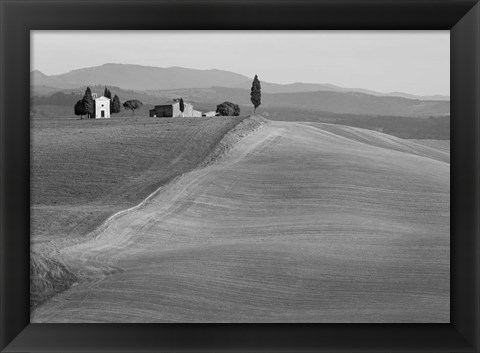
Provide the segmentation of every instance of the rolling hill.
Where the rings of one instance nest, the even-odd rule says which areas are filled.
[[[32,312],[31,323],[60,322],[293,322],[446,323],[450,321],[449,185],[450,165],[447,151],[396,138],[379,132],[330,124],[269,121],[261,128],[230,147],[228,154],[204,168],[196,169],[164,187],[147,203],[113,217],[88,240],[62,249],[56,258],[80,280],[74,286]]]

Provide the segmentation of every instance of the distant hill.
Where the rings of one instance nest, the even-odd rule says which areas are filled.
[[[70,106],[73,106],[77,101],[83,97],[86,87],[70,89],[65,89],[58,92],[58,88],[55,93],[49,93],[40,86],[32,87],[32,103],[36,105]],[[139,99],[142,103],[151,105],[158,104],[158,97],[151,95],[146,92],[122,89],[118,87],[108,86],[113,96],[114,95],[118,95],[122,103],[127,100],[132,99]],[[92,92],[102,96],[105,86],[90,86]]]
[[[261,109],[266,111],[270,108],[299,109],[314,112],[327,112],[339,114],[350,114],[375,116],[380,115],[415,117],[444,116],[450,114],[450,101],[432,101],[416,100],[399,97],[380,97],[361,93],[345,92],[317,91],[313,92],[279,93],[271,94],[263,92]],[[249,90],[221,87],[213,87],[202,89],[188,89],[148,91],[149,94],[157,96],[160,100],[166,100],[176,97],[182,97],[192,102],[197,102],[204,105],[209,104],[213,107],[223,101],[229,101],[246,106],[251,106]]]
[[[100,66],[75,70],[69,72],[64,74],[48,76],[38,71],[32,72],[31,81],[34,86],[45,86],[63,88],[67,88],[78,87],[88,85],[108,85],[120,87],[126,89],[144,90],[153,89],[171,89],[196,87],[227,86],[240,87],[248,82],[251,84],[251,79],[241,75],[225,71],[217,70],[198,70],[176,67],[164,68],[135,65],[115,64],[105,64]]]
[[[415,100],[397,97],[379,97],[358,93],[348,93],[320,91],[316,92],[270,94],[262,93],[262,104],[256,112],[272,120],[295,121],[326,122],[365,128],[384,132],[401,138],[430,139],[449,139],[450,131],[449,102]],[[202,111],[214,110],[218,104],[224,101],[231,101],[240,105],[242,115],[253,112],[248,90],[219,87],[199,89],[186,89],[151,91],[146,92],[129,90],[108,86],[112,93],[118,95],[122,103],[129,99],[138,99],[145,104],[135,115],[146,116],[153,105],[171,102],[173,98],[183,97],[187,101],[193,103],[195,109]],[[73,117],[73,107],[76,101],[81,99],[85,88],[65,90],[49,95],[40,95],[32,97],[32,111],[40,112],[45,110],[45,117],[52,116],[49,112],[54,111],[57,107],[68,112],[64,117]],[[92,91],[101,94],[105,86],[92,86]],[[131,113],[123,111],[115,117],[120,117]]]
[[[69,106],[73,107],[78,100],[83,96],[75,93],[69,93],[57,92],[50,95],[40,96],[36,96],[32,97],[32,103],[35,105],[43,105],[64,106]]]
[[[31,85],[34,86],[65,89],[92,85],[103,85],[116,86],[124,89],[143,90],[162,90],[196,88],[223,87],[231,88],[250,89],[253,78],[231,72],[217,69],[201,70],[178,67],[164,68],[138,65],[109,63],[99,66],[79,69],[58,75],[46,75],[37,70],[31,72]],[[440,96],[420,97],[398,92],[394,93],[383,93],[360,88],[344,88],[330,84],[316,83],[303,83],[279,84],[262,81],[262,91],[266,93],[290,93],[324,91],[339,92],[358,92],[378,96],[398,96],[408,98],[420,99],[449,100],[449,96]]]
[[[261,109],[266,111],[270,108],[298,109],[314,112],[379,116],[394,116],[417,117],[442,116],[450,115],[450,102],[442,101],[431,101],[415,100],[399,97],[382,97],[369,95],[361,93],[318,91],[316,92],[279,93],[273,94],[263,93]],[[224,101],[231,101],[237,104],[247,107],[251,106],[249,90],[221,87],[216,87],[200,89],[185,89],[152,91],[142,92],[144,91],[127,90],[116,87],[108,86],[113,94],[117,94],[122,102],[131,99],[138,99],[145,104],[163,104],[169,102],[174,98],[182,97],[186,100],[192,102],[197,109],[204,110],[214,110],[218,104]],[[34,104],[41,105],[74,105],[76,101],[82,97],[85,88],[80,89],[69,89],[49,95],[34,95],[32,99]],[[92,91],[102,95],[105,86],[91,86]]]
[[[61,77],[63,75],[53,76],[48,76],[37,70],[35,70],[30,73],[30,81],[32,86],[36,86],[47,87],[51,89],[54,88],[72,88],[80,86],[77,82],[69,82]]]

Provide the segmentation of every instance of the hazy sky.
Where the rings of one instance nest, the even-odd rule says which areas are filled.
[[[74,69],[101,65],[105,63],[123,63],[162,67],[178,66],[199,69],[219,69],[236,72],[251,77],[258,73],[260,80],[277,83],[309,82],[314,83],[328,83],[351,88],[364,88],[385,92],[398,91],[422,95],[439,94],[450,95],[450,31],[31,31],[31,70],[37,69],[48,75],[64,73]]]

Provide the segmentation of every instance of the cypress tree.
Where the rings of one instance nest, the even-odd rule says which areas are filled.
[[[257,75],[256,74],[252,83],[251,92],[251,101],[254,106],[254,115],[257,107],[261,105],[261,87],[260,82]]]
[[[74,107],[74,111],[75,115],[77,115],[81,116],[81,119],[83,119],[83,115],[85,115],[85,107],[82,100],[77,101],[77,102]]]
[[[179,108],[182,114],[182,118],[183,117],[184,107],[185,109],[183,98],[180,98],[179,103]]]
[[[89,118],[94,118],[95,110],[94,102],[91,91],[90,87],[87,87],[83,98],[82,101],[85,108],[85,114],[87,114]]]
[[[110,99],[112,99],[112,95],[110,90],[106,87],[105,86],[104,95],[104,96]]]
[[[110,100],[110,111],[111,113],[113,109],[113,105],[112,94],[111,92],[106,86],[104,92],[104,97],[109,98]]]
[[[113,100],[111,102],[111,113],[119,113],[121,109],[121,104],[118,96],[116,94],[113,98]]]

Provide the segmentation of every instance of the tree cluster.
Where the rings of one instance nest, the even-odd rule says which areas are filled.
[[[217,106],[216,113],[221,116],[238,116],[240,113],[240,109],[238,105],[231,102],[224,102]],[[251,92],[251,101],[254,106],[254,114],[256,113],[256,109],[261,105],[261,85],[257,75],[256,74],[252,83]]]
[[[82,99],[76,102],[74,107],[74,111],[75,115],[81,116],[81,120],[86,115],[88,119],[95,118],[95,102],[92,96],[92,93],[90,87],[87,87],[84,95]],[[121,105],[119,97],[116,94],[112,99],[112,94],[110,90],[105,86],[104,96],[110,99],[110,114],[119,113],[121,109]]]
[[[112,94],[110,90],[106,87],[105,86],[104,96],[110,99],[110,110],[111,114],[119,113],[121,110],[121,104],[118,96],[116,94],[112,99]]]
[[[217,113],[221,116],[239,116],[240,113],[240,109],[238,105],[230,102],[224,102],[219,105],[217,105],[216,112]]]

